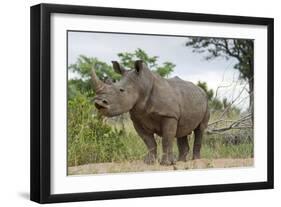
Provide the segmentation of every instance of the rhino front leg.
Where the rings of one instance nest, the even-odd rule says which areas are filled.
[[[133,122],[134,127],[136,130],[139,136],[141,137],[145,144],[148,150],[148,152],[144,159],[144,162],[147,164],[154,164],[156,160],[157,156],[157,144],[154,137],[153,133],[150,133],[143,129],[137,122]]]
[[[173,141],[175,137],[177,128],[177,120],[172,118],[165,118],[162,123],[162,143],[163,153],[162,158],[160,164],[163,165],[171,165],[175,163],[173,152]]]
[[[157,144],[153,135],[153,134],[149,135],[142,135],[141,137],[146,145],[148,149],[148,152],[144,159],[144,162],[147,164],[154,164],[156,160],[157,154]]]

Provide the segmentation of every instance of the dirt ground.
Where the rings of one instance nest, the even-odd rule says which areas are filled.
[[[89,164],[71,167],[68,167],[68,175],[77,175],[88,174],[107,173],[133,172],[156,171],[161,171],[184,170],[194,169],[215,168],[221,168],[242,167],[253,166],[253,161],[252,157],[247,159],[206,159],[192,160],[185,162],[178,162],[174,165],[168,166],[163,166],[159,164],[149,165],[146,164],[142,161],[136,161],[120,163],[99,163]]]

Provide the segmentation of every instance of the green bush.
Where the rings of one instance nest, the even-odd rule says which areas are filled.
[[[134,134],[130,133],[114,128],[104,122],[103,118],[98,116],[93,106],[88,98],[82,95],[80,95],[68,101],[68,166],[81,165],[81,164],[105,162],[119,162],[125,160],[141,159],[147,151],[141,139]]]

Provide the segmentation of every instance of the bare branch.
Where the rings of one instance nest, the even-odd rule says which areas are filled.
[[[218,123],[226,120],[219,120],[212,123],[208,125],[207,133],[221,132],[233,129],[245,129],[252,128],[252,124],[245,124],[245,123],[247,120],[251,120],[252,116],[252,114],[250,113],[246,115],[237,120],[232,122],[229,126],[220,128],[211,128],[209,127]]]

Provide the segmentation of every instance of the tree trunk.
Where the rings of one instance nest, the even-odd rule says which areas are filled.
[[[249,71],[249,75],[247,79],[248,79],[249,87],[249,94],[250,98],[249,103],[249,112],[251,112],[252,116],[252,125],[254,125],[254,57],[253,42],[250,42],[253,44],[250,44],[252,53],[250,53],[251,55],[248,59]]]
[[[254,106],[254,80],[250,80],[248,81],[249,83],[249,95],[250,99],[249,106],[249,110],[253,112]]]
[[[254,83],[253,64],[251,60],[250,63],[250,68],[252,76],[253,77],[248,78],[249,88],[249,95],[250,99],[249,104],[249,112],[251,112],[252,116],[252,125],[254,125]]]

